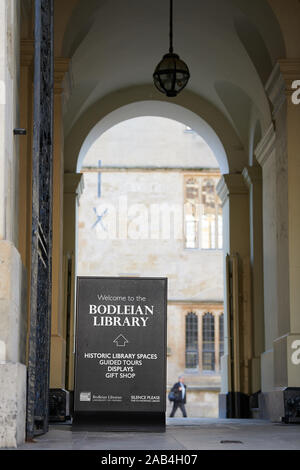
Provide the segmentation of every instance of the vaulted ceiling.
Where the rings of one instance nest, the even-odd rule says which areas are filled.
[[[259,122],[262,129],[266,128],[270,121],[270,106],[263,88],[277,59],[285,57],[285,49],[279,24],[267,0],[188,0],[182,1],[174,0],[174,49],[190,68],[191,78],[187,88],[182,94],[190,92],[200,96],[218,110],[231,125],[244,147],[248,148],[251,123]],[[56,2],[56,55],[71,58],[72,90],[65,110],[64,123],[66,138],[79,120],[96,103],[107,95],[125,88],[152,84],[152,75],[155,67],[168,48],[168,28],[169,0],[61,0]],[[159,99],[159,93],[153,87],[153,99]]]

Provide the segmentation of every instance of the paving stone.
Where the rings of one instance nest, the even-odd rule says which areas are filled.
[[[50,426],[50,430],[46,435],[35,438],[35,444],[27,443],[19,447],[20,450],[58,450],[62,449],[85,450],[264,450],[300,450],[300,425],[291,425],[277,424],[261,420],[227,420],[202,418],[192,419],[175,418],[167,420],[166,433],[139,433],[101,432],[72,432],[72,427],[68,425]]]

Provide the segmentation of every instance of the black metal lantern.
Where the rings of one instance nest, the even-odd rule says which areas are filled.
[[[169,97],[175,97],[187,84],[190,77],[189,70],[185,62],[181,60],[179,56],[173,52],[173,0],[170,0],[170,42],[169,53],[165,54],[160,62],[157,66],[153,75],[154,83],[157,89]]]

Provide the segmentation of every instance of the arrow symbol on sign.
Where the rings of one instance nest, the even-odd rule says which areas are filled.
[[[126,343],[129,343],[129,341],[121,334],[112,342],[116,343],[117,347],[125,347]]]

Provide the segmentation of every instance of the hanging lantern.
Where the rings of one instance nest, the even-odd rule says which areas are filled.
[[[170,0],[170,42],[169,53],[165,54],[157,66],[153,75],[154,83],[157,89],[169,97],[175,97],[187,84],[190,77],[189,70],[185,62],[181,60],[179,56],[173,52],[173,0]]]

